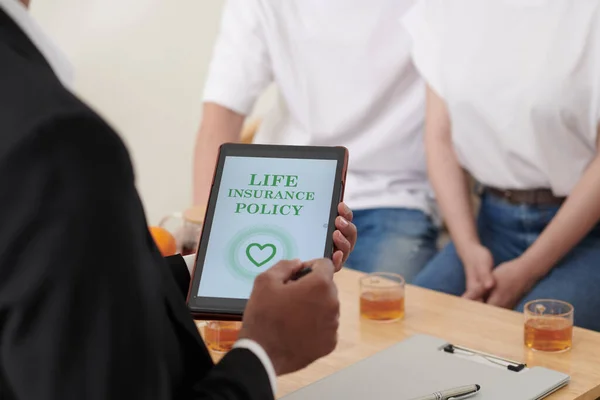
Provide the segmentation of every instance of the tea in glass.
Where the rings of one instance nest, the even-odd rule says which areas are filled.
[[[199,206],[195,207],[189,208],[182,213],[178,212],[165,217],[160,221],[159,226],[164,228],[168,225],[173,225],[171,231],[176,235],[178,251],[183,256],[194,254],[196,254],[201,236],[205,211],[205,207]],[[177,225],[172,224],[172,221],[177,221]]]
[[[204,328],[204,339],[206,344],[209,349],[215,352],[227,352],[232,349],[237,340],[242,326],[242,322],[216,321],[208,321]]]
[[[193,242],[184,242],[181,247],[182,247],[181,251],[181,255],[184,256],[195,254],[196,254],[197,250],[197,243]]]
[[[376,321],[387,322],[391,322],[399,320],[404,317],[405,309],[405,282],[403,277],[399,275],[391,273],[372,273],[360,279],[360,313],[362,318]]]
[[[526,304],[524,310],[525,317],[524,338],[525,344],[528,348],[539,351],[550,352],[559,352],[568,350],[572,347],[574,307],[568,303],[557,300],[535,300]]]

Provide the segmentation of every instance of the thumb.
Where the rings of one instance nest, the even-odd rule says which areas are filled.
[[[280,261],[272,267],[264,273],[279,282],[286,282],[297,272],[303,267],[302,261],[295,259],[297,260],[284,260]]]
[[[468,299],[472,300],[476,300],[482,297],[484,293],[484,291],[481,285],[477,284],[477,282],[475,282],[471,284],[467,284],[467,288],[465,292],[462,297]]]
[[[493,275],[491,271],[488,272],[480,275],[480,279],[482,282],[484,287],[488,290],[492,289],[495,285],[495,280]]]
[[[494,305],[499,305],[499,297],[500,297],[497,291],[493,291],[490,295],[486,302],[487,304]]]
[[[473,290],[467,290],[462,296],[463,298],[471,300],[475,300],[479,297],[479,293]]]
[[[342,251],[337,250],[333,255],[332,260],[335,268],[335,272],[339,272],[343,266],[343,261],[344,255]]]

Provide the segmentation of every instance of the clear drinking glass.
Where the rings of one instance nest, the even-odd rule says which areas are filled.
[[[401,275],[390,273],[381,272],[367,275],[360,279],[360,314],[362,318],[376,321],[387,322],[397,321],[403,318],[405,313],[405,280]]]
[[[202,231],[203,225],[203,221],[205,214],[205,207],[200,206],[190,208],[182,212],[177,212],[165,217],[160,221],[159,226],[164,228],[173,232],[177,242],[178,251],[184,256],[192,254],[196,254]],[[166,225],[172,225],[173,220],[178,224],[171,229]]]
[[[525,321],[524,334],[524,342],[527,347],[534,350],[549,352],[559,352],[568,350],[572,347],[574,314],[574,307],[570,304],[563,301],[547,299],[529,301],[524,308]]]
[[[218,321],[207,321],[204,327],[204,339],[206,344],[209,349],[215,352],[227,352],[233,348],[233,346],[237,340],[242,326],[242,322]]]

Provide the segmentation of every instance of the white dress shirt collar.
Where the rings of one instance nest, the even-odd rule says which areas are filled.
[[[27,9],[22,3],[17,0],[0,0],[0,6],[28,37],[45,58],[63,85],[70,89],[74,78],[73,68],[66,56],[62,52],[43,31],[29,13]]]

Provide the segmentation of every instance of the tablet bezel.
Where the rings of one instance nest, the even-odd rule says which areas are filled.
[[[334,250],[333,235],[335,228],[335,220],[338,214],[338,205],[343,199],[348,158],[347,148],[340,147],[294,146],[239,144],[227,143],[221,146],[219,152],[211,189],[209,201],[205,216],[203,230],[196,255],[194,272],[191,280],[187,298],[187,305],[195,319],[228,320],[241,320],[247,301],[246,299],[198,297],[194,295],[198,292],[211,231],[224,164],[227,157],[283,158],[298,159],[333,160],[337,161],[334,186],[332,193],[327,237],[323,257],[331,258]]]

